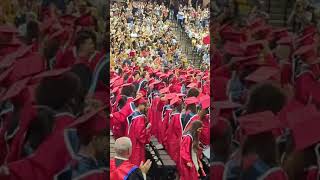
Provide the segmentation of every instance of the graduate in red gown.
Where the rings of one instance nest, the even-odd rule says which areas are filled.
[[[150,142],[151,133],[150,132],[151,125],[145,115],[146,114],[146,110],[147,102],[144,97],[141,97],[135,101],[135,104],[137,104],[137,108],[135,110],[127,119],[128,126],[127,135],[131,140],[133,149],[132,151],[132,155],[130,158],[130,162],[136,165],[140,165],[141,161],[145,161],[145,145]]]
[[[96,109],[91,109],[85,114],[77,119],[77,121],[71,126],[76,128],[77,134],[79,137],[79,144],[80,146],[74,158],[75,163],[71,162],[67,168],[66,168],[56,176],[59,179],[83,178],[88,179],[96,179],[102,177],[107,177],[107,173],[106,170],[102,164],[102,162],[105,162],[106,151],[105,146],[107,146],[107,137],[108,139],[106,128],[106,115],[104,111],[105,107],[103,106]]]
[[[199,118],[203,123],[203,129],[201,133],[199,138],[201,143],[206,146],[210,145],[210,116],[209,112],[210,102],[210,96],[206,95],[199,98],[200,100],[201,106],[201,110],[199,113]]]
[[[183,133],[183,130],[181,122],[182,101],[179,97],[175,97],[170,101],[170,105],[173,106],[173,110],[171,114],[169,119],[167,133],[166,131],[167,137],[167,145],[166,149],[171,158],[175,161],[175,162],[179,167],[180,155],[179,151],[180,147],[180,143],[181,137]]]
[[[199,138],[202,128],[202,122],[200,121],[193,121],[191,124],[191,128],[186,132],[184,134],[181,141],[180,146],[180,172],[179,172],[181,180],[195,180],[199,179],[200,175],[199,171],[200,172],[202,173],[201,167],[201,163],[199,160],[199,149],[200,151],[199,142]]]
[[[75,46],[72,46],[67,49],[61,49],[57,54],[56,59],[56,63],[55,68],[63,68],[72,66],[73,64],[82,63],[86,64],[93,71],[98,63],[102,55],[101,53],[95,50],[96,42],[96,38],[93,32],[89,31],[83,31],[85,30],[78,32],[77,37],[75,41]]]
[[[185,102],[186,106],[186,112],[183,116],[182,119],[182,123],[183,131],[185,132],[191,128],[191,125],[193,121],[199,120],[199,117],[197,107],[198,102],[199,104],[199,99],[195,97],[189,97],[187,98],[186,98],[184,102]]]
[[[124,84],[122,88],[120,98],[117,105],[118,109],[118,110],[110,115],[113,127],[111,127],[114,134],[115,138],[125,136],[127,133],[128,128],[127,123],[127,117],[135,111],[135,107],[136,107],[133,101],[134,99],[134,86],[130,84]]]

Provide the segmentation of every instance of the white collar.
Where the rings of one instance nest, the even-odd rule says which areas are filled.
[[[113,157],[116,159],[124,160],[125,161],[129,159],[121,157],[118,156]]]

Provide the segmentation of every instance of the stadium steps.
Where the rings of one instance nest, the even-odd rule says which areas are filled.
[[[201,64],[202,57],[200,56],[195,52],[194,51],[192,46],[191,41],[184,31],[178,25],[175,21],[174,23],[174,30],[175,34],[177,37],[180,44],[182,53],[185,54],[186,54],[187,58],[192,65],[197,68],[199,68]]]
[[[267,3],[270,3],[270,10],[269,14],[270,16],[269,23],[274,26],[277,27],[281,27],[286,26],[286,22],[292,10],[295,0],[276,0],[278,1],[270,0],[265,0],[267,7],[269,4]],[[251,8],[249,6],[248,0],[237,0],[239,7],[240,12],[240,16],[246,16],[249,12]],[[286,8],[287,6],[287,10]]]
[[[292,10],[294,4],[294,0],[280,0],[276,1],[270,0],[270,11],[269,13],[270,17],[269,21],[271,25],[278,27],[282,27],[286,26],[286,22]]]

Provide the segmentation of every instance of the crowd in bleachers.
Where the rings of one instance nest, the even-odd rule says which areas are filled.
[[[209,32],[209,8],[201,8],[201,5],[196,8],[195,8],[191,6],[180,6],[176,17],[178,22],[185,33],[191,42],[191,44],[193,48],[197,55],[198,54],[203,56],[203,62],[208,64],[209,62],[209,56],[208,58],[209,52],[210,39]]]

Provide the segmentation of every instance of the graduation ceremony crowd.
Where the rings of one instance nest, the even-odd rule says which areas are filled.
[[[181,43],[175,34],[173,27],[175,22],[169,19],[169,9],[162,4],[147,2],[135,2],[127,4],[112,3],[111,8],[111,60],[110,101],[111,105],[110,128],[115,141],[114,147],[115,155],[110,161],[110,178],[115,180],[124,178],[133,179],[146,179],[153,160],[146,160],[146,145],[150,143],[151,136],[156,138],[161,145],[160,149],[164,148],[175,163],[181,180],[199,179],[206,176],[201,161],[203,157],[203,150],[209,146],[210,141],[209,124],[210,88],[209,69],[203,69],[195,68],[192,63],[188,60],[188,56],[181,51]]]
[[[192,6],[183,6],[181,5],[177,14],[177,18],[179,25],[181,20],[181,26],[191,42],[192,45],[195,52],[196,52],[200,55],[202,55],[203,61],[204,63],[208,64],[210,63],[209,52],[210,41],[209,28],[209,8],[201,8],[201,6],[199,6],[195,8]]]
[[[30,179],[34,180],[57,179],[65,180],[72,179],[107,179],[109,175],[107,171],[108,157],[108,144],[107,109],[109,96],[108,87],[109,64],[107,52],[102,39],[106,35],[105,20],[101,18],[102,8],[107,6],[101,1],[86,1],[82,0],[60,1],[20,1],[1,0],[0,5],[1,12],[0,33],[0,179],[17,180]]]
[[[290,21],[299,22],[299,26],[274,27],[268,21],[269,14],[254,10],[263,9],[261,5],[267,1],[258,1],[262,4],[252,10],[247,16],[239,16],[239,8],[236,1],[217,1],[211,2],[212,12],[210,32],[216,41],[211,45],[212,54],[211,59],[211,80],[213,92],[213,109],[211,127],[211,164],[210,179],[219,180],[225,179],[230,180],[253,180],[257,179],[272,180],[288,179],[293,180],[318,180],[320,176],[320,136],[319,129],[320,125],[319,98],[320,86],[319,81],[319,31],[317,24],[319,19],[301,17],[308,12],[308,1],[300,0],[295,2]]]

